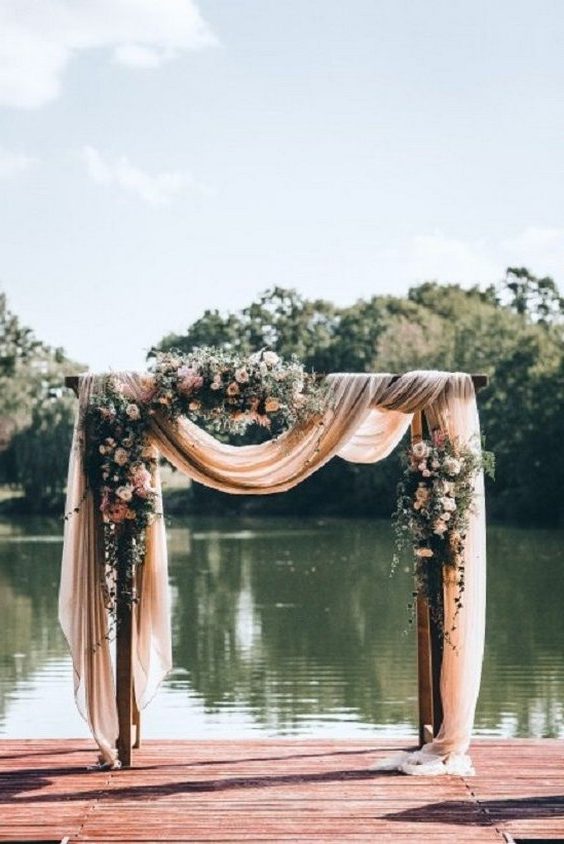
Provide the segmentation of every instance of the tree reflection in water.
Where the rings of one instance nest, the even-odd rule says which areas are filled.
[[[212,735],[215,724],[251,721],[259,732],[315,735],[324,727],[346,733],[347,729],[384,730],[402,736],[415,728],[416,708],[415,640],[406,607],[412,590],[410,574],[402,569],[391,578],[392,536],[387,522],[356,521],[208,519],[173,520],[168,531],[175,670],[166,681],[167,694],[174,696],[179,735],[190,735],[190,702],[201,701]],[[477,733],[546,736],[564,735],[564,619],[560,597],[564,583],[563,532],[494,527],[489,530],[488,618],[484,675],[477,719]],[[70,700],[72,677],[66,646],[57,621],[57,596],[61,549],[61,524],[55,520],[16,519],[0,523],[0,734],[10,734],[8,713],[16,713],[33,683],[44,734],[49,734],[49,713],[40,705],[43,697]],[[151,706],[151,719],[158,724],[159,696]]]
[[[405,635],[410,622],[405,605],[411,590],[410,577],[404,573],[390,579],[391,537],[389,526],[358,522],[238,522],[238,530],[222,533],[221,523],[211,521],[200,525],[192,534],[190,551],[174,542],[171,558],[171,577],[177,592],[174,621],[176,647],[174,663],[188,669],[191,683],[210,709],[243,700],[260,722],[283,731],[306,730],[308,717],[342,720],[352,719],[374,724],[413,723],[416,685],[413,637]]]

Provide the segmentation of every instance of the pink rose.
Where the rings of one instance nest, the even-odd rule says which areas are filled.
[[[131,475],[131,479],[134,487],[135,494],[139,497],[146,498],[155,492],[151,485],[152,478],[150,472],[143,466],[138,466]]]
[[[143,466],[139,466],[131,473],[131,479],[134,486],[137,487],[149,486],[151,482],[151,475],[149,471]]]
[[[441,447],[445,444],[447,437],[445,433],[439,429],[433,430],[433,441],[437,447]]]
[[[183,393],[188,394],[201,388],[203,384],[203,378],[193,367],[183,366],[178,369],[178,389]]]

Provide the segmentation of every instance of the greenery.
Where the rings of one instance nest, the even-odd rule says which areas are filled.
[[[31,512],[43,512],[62,508],[75,409],[75,401],[61,389],[65,375],[77,371],[80,365],[68,359],[61,348],[53,348],[37,339],[32,330],[22,325],[18,317],[9,310],[5,295],[0,293],[0,482],[15,489],[23,489],[25,497],[8,499],[4,504]]]

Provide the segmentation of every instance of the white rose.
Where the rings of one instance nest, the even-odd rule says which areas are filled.
[[[116,495],[123,501],[127,502],[131,501],[133,494],[133,488],[128,485],[124,485],[126,486],[121,486],[116,489]]]
[[[456,503],[454,499],[449,497],[443,497],[440,501],[441,506],[444,511],[449,512],[456,510]]]
[[[279,356],[275,352],[271,351],[267,351],[263,353],[263,360],[268,366],[272,366],[276,365],[279,361]]]
[[[422,441],[413,444],[412,449],[413,455],[419,460],[426,457],[428,454],[429,449],[426,443]]]
[[[448,474],[455,476],[459,474],[461,470],[461,462],[455,458],[450,457],[445,459],[444,463],[444,467]]]
[[[238,383],[245,383],[249,381],[249,374],[245,368],[241,368],[235,371],[235,378]]]
[[[448,522],[451,518],[451,513],[449,512],[443,512],[440,517],[443,522]]]
[[[447,526],[442,519],[435,522],[433,527],[433,531],[436,535],[443,536],[447,529]]]
[[[129,418],[133,420],[138,420],[140,417],[140,411],[138,405],[134,403],[130,403],[126,408],[126,413]]]

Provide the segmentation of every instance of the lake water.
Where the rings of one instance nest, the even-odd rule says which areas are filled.
[[[174,657],[174,669],[144,715],[144,735],[150,737],[336,736],[403,735],[414,733],[416,725],[415,637],[407,609],[412,587],[407,565],[390,576],[392,533],[388,523],[348,520],[173,519],[168,528]],[[564,532],[493,527],[489,532],[488,618],[486,656],[475,732],[480,735],[529,736],[564,736]],[[57,591],[62,544],[60,522],[42,519],[0,521],[0,735],[9,737],[88,736],[73,703],[71,665],[57,619]]]

